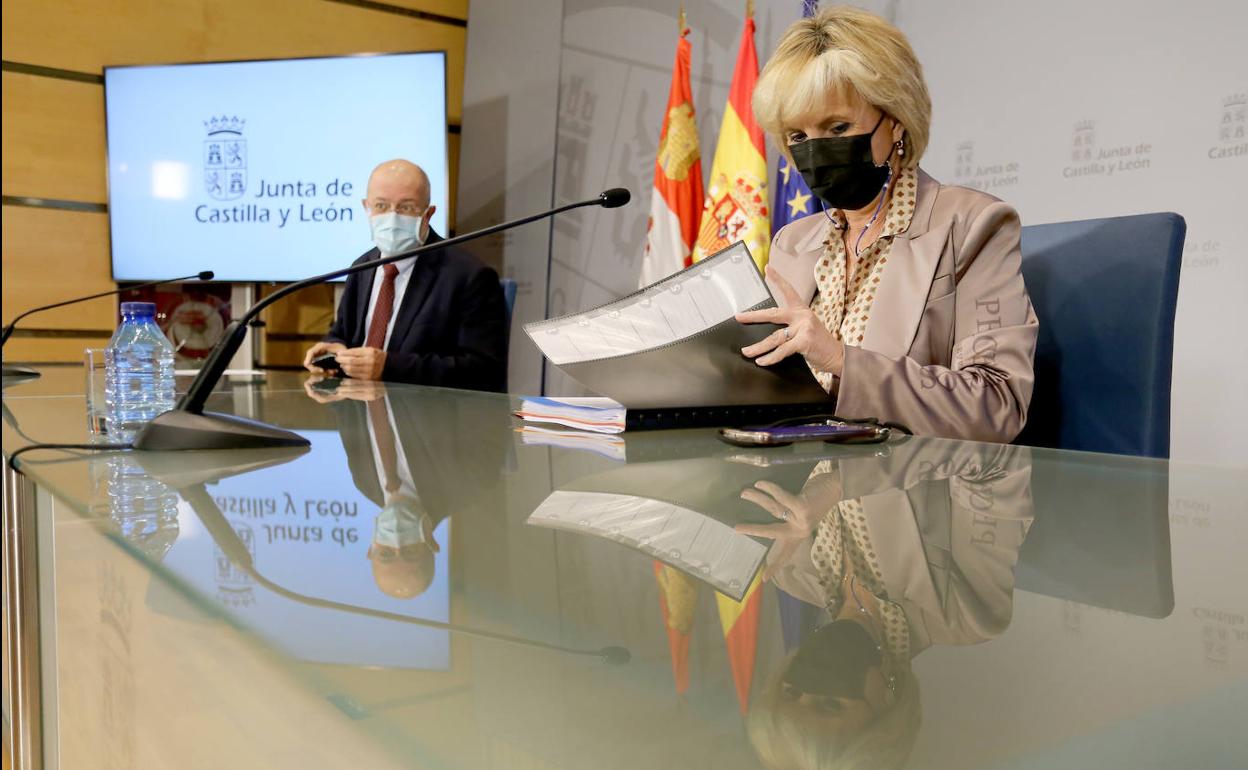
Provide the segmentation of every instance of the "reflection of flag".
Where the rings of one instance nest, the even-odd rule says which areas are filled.
[[[815,211],[819,205],[798,171],[792,165],[788,158],[782,154],[779,160],[772,220],[772,234],[779,231],[782,227]],[[803,0],[803,17],[813,16],[818,6],[818,0]]]
[[[760,268],[765,266],[770,239],[764,136],[751,110],[751,98],[758,76],[758,62],[754,42],[755,24],[751,13],[746,18],[740,47],[711,170],[710,180],[693,260],[697,261],[740,240],[745,241]]]
[[[704,195],[698,136],[690,82],[691,47],[682,14],[681,25],[667,107],[661,132],[655,167],[655,178],[640,281],[641,286],[647,286],[689,265],[698,229]]]
[[[656,560],[654,566],[656,578],[660,588],[660,606],[668,636],[672,668],[677,694],[684,695],[689,687],[689,677],[688,656],[697,597],[697,587],[693,580],[683,573]]]
[[[814,619],[819,609],[794,597],[778,587],[774,592],[778,605],[785,653],[794,651],[801,643],[805,635],[814,628]]]
[[[719,613],[741,712],[744,716],[747,710],[756,654],[762,592],[760,573],[751,584],[741,602],[737,602],[722,594],[717,594]]]

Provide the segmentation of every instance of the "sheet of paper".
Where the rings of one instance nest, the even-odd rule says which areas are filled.
[[[546,357],[558,365],[619,356],[656,348],[693,336],[769,299],[770,294],[745,245],[741,242],[627,297],[591,310],[554,319],[527,324],[523,327]]]
[[[740,599],[759,568],[768,550],[766,546],[724,524],[701,513],[662,501],[622,494],[558,490],[552,493],[527,520],[533,525],[578,532],[608,539],[666,562],[735,599]]]

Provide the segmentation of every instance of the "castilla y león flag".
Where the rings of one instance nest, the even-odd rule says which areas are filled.
[[[656,159],[654,188],[648,225],[640,281],[641,286],[647,286],[691,264],[692,252],[697,235],[704,195],[699,144],[690,80],[691,45],[687,39],[689,30],[683,27],[683,16],[681,34],[678,41],[671,86]]]
[[[761,269],[766,264],[770,235],[764,135],[752,112],[751,99],[758,77],[758,61],[754,43],[755,24],[752,15],[747,15],[740,47],[715,153],[697,241],[693,256],[695,262],[740,240],[745,242]]]

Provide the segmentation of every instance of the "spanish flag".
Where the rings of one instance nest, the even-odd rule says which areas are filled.
[[[737,602],[721,593],[716,595],[720,618],[735,686],[742,715],[747,713],[756,653],[762,592],[761,571],[751,584],[741,602]]]
[[[758,61],[754,41],[755,26],[751,9],[747,13],[740,47],[715,153],[696,246],[693,256],[695,262],[739,241],[745,241],[761,270],[766,265],[770,234],[764,135],[751,110],[751,97],[758,78]]]
[[[689,31],[682,11],[680,18],[680,31],[666,112],[661,131],[655,167],[654,184],[641,273],[640,286],[645,287],[692,264],[692,249],[696,241],[704,196],[700,150],[690,80],[691,45],[687,38]]]
[[[661,612],[668,637],[674,683],[678,695],[684,695],[688,690],[690,681],[688,660],[690,643],[697,600],[697,587],[693,580],[683,573],[656,560],[653,567],[660,590],[659,596]]]

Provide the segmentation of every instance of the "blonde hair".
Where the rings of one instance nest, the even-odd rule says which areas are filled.
[[[879,16],[851,6],[833,6],[790,25],[762,72],[753,94],[753,108],[759,124],[787,154],[786,130],[794,127],[804,118],[822,119],[828,97],[834,95],[850,100],[862,99],[900,122],[905,131],[905,156],[901,159],[904,166],[917,166],[930,138],[931,101],[919,62],[905,36],[895,26]]]
[[[763,690],[751,705],[746,724],[749,739],[761,763],[769,770],[898,770],[905,767],[916,742],[921,722],[921,707],[918,681],[908,666],[899,676],[896,701],[856,733],[846,735],[830,734],[821,729],[820,720],[811,718],[807,708],[783,698],[782,676],[795,654],[791,653],[772,676]]]

